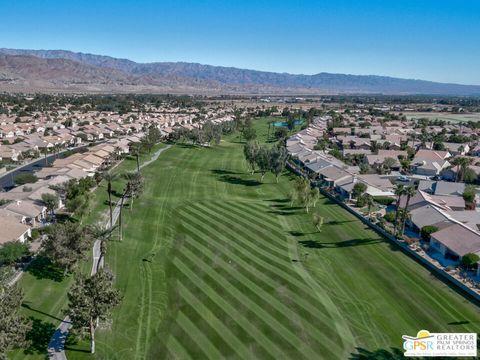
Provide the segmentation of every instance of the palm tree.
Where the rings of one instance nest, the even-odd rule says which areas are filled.
[[[125,198],[126,198],[130,191],[129,187],[130,185],[128,182],[127,185],[126,189],[124,189],[121,199],[119,211],[118,223],[119,231],[119,239],[121,242],[123,237],[122,226],[122,216]]]
[[[130,203],[130,209],[134,208],[133,207],[133,201],[136,196],[143,190],[143,183],[144,179],[142,175],[138,172],[127,172],[124,176],[127,181],[127,188],[129,197],[131,198]]]
[[[113,225],[113,212],[111,194],[112,196],[112,182],[118,178],[118,174],[115,174],[107,171],[103,173],[103,177],[107,183],[107,189],[109,206],[110,214],[110,227],[114,226]]]
[[[405,192],[406,198],[407,196],[406,202],[402,219],[402,225],[400,235],[403,235],[405,226],[405,223],[407,219],[408,209],[409,204],[411,197],[413,197],[416,193],[415,187],[413,186],[408,186],[407,188],[406,186]]]
[[[373,197],[369,194],[366,194],[365,196],[366,200],[366,204],[368,208],[368,217],[370,220],[371,210],[371,209],[374,205],[374,201]]]
[[[139,157],[142,152],[143,152],[142,143],[130,143],[129,146],[131,152],[135,157],[136,158],[137,172],[140,172]]]
[[[91,234],[93,238],[100,241],[100,255],[97,262],[96,267],[96,272],[98,272],[101,266],[102,261],[106,255],[107,246],[107,242],[111,240],[112,235],[116,227],[110,227],[105,229],[97,225],[89,229]]]
[[[468,168],[471,164],[471,159],[464,157],[457,157],[453,159],[449,162],[454,166],[456,166],[457,170],[455,178],[455,182],[461,181],[464,180],[465,174]]]
[[[394,193],[397,197],[396,204],[396,210],[394,224],[394,234],[396,234],[397,230],[400,206],[401,197],[404,195],[405,195],[405,186],[402,184],[396,184],[394,189]]]
[[[458,182],[460,171],[461,158],[459,157],[457,157],[448,162],[454,167],[456,166],[456,169],[455,182]]]
[[[464,181],[466,172],[469,166],[471,165],[472,161],[471,159],[465,157],[461,157],[460,159],[460,163],[461,175],[461,180]]]
[[[389,174],[391,173],[391,168],[393,167],[397,164],[397,160],[391,157],[386,157],[382,163],[382,167],[384,168],[388,175]]]

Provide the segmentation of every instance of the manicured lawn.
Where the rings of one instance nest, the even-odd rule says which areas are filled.
[[[233,135],[211,149],[175,146],[168,150],[153,164],[142,170],[146,180],[146,190],[131,212],[125,211],[125,239],[110,245],[106,261],[116,275],[116,285],[124,295],[123,303],[114,311],[112,322],[97,332],[97,359],[196,359],[241,358],[247,359],[316,358],[343,359],[360,352],[402,348],[402,334],[415,335],[418,330],[472,332],[479,328],[480,310],[403,253],[397,250],[340,207],[323,198],[314,210],[325,218],[321,233],[312,226],[311,215],[296,207],[290,208],[287,196],[295,177],[285,172],[278,185],[270,174],[261,185],[258,175],[247,175],[241,145]],[[68,359],[90,359],[87,342],[83,342],[67,350]],[[255,123],[261,139],[267,132],[266,120]]]
[[[24,274],[19,282],[25,294],[22,312],[26,317],[31,317],[35,324],[34,341],[34,346],[26,351],[18,350],[10,353],[9,358],[14,359],[44,359],[48,343],[51,335],[64,317],[67,306],[67,292],[73,281],[73,275],[63,278],[61,270],[59,273],[48,267],[39,266]],[[108,219],[108,209],[106,185],[103,180],[93,194],[91,212],[82,220],[82,224],[91,224]],[[119,174],[135,170],[136,166],[136,160],[128,158],[121,163],[112,171]],[[80,265],[80,271],[90,273],[92,262],[90,251],[89,258]],[[114,189],[121,191],[125,185],[125,180],[120,176],[113,184]],[[141,154],[140,163],[151,158],[151,154]],[[153,148],[152,153],[165,146],[164,144],[158,144]],[[118,196],[114,195],[111,201],[118,201]]]
[[[443,113],[431,113],[425,112],[427,113],[406,113],[407,118],[410,119],[414,118],[416,119],[425,118],[433,120],[437,119],[439,120],[443,120],[447,122],[455,123],[460,122],[467,122],[471,121],[475,122],[480,121],[480,113],[459,114]]]

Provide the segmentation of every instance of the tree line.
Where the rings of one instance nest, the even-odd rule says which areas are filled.
[[[275,176],[276,182],[278,182],[278,178],[285,168],[288,155],[288,151],[284,146],[277,144],[270,148],[265,145],[261,145],[255,141],[248,141],[244,147],[244,153],[245,159],[250,168],[252,175],[258,170],[261,175],[262,182],[267,172],[271,172]]]

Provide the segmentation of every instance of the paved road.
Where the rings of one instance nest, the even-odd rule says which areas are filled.
[[[41,170],[47,163],[50,165],[58,158],[63,158],[65,154],[70,151],[78,151],[79,149],[87,147],[89,145],[82,145],[71,149],[67,149],[62,151],[57,154],[52,154],[47,156],[46,161],[44,157],[34,160],[26,164],[17,167],[1,175],[0,176],[0,191],[3,189],[11,189],[14,185],[14,177],[20,173],[27,172],[35,172]]]
[[[72,325],[68,316],[66,316],[61,323],[53,335],[48,346],[48,358],[54,360],[67,360],[66,353],[65,355],[64,347],[67,335],[72,326]],[[100,256],[100,241],[96,240],[92,249],[93,255],[93,260],[91,272],[92,277],[96,272],[97,266]],[[148,165],[157,160],[161,153],[171,147],[171,145],[167,145],[167,146],[159,150],[152,155],[151,159],[141,164],[140,169]],[[117,222],[120,212],[121,198],[116,204],[112,214],[113,216],[113,225]],[[109,226],[109,219],[107,219],[104,224],[105,229]],[[103,258],[100,267],[104,266],[104,260]]]

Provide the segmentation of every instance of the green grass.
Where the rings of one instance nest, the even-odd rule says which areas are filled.
[[[428,112],[424,113],[406,113],[407,119],[416,119],[425,118],[433,120],[437,119],[442,120],[453,123],[460,122],[467,122],[471,121],[475,122],[480,121],[480,113],[459,114],[443,113],[431,113]]]
[[[381,238],[345,210],[323,198],[314,210],[325,218],[321,234],[314,229],[310,214],[290,205],[286,199],[295,177],[286,172],[277,185],[272,175],[267,175],[263,184],[258,182],[259,176],[246,174],[241,145],[236,137],[229,137],[219,145],[210,149],[175,146],[163,153],[157,161],[143,170],[146,181],[145,191],[132,212],[125,211],[125,240],[110,244],[107,262],[116,275],[116,285],[124,295],[123,303],[113,312],[112,323],[97,332],[97,359],[196,359],[238,358],[253,359],[300,358],[347,358],[359,348],[369,351],[402,347],[402,334],[415,335],[418,330],[427,329],[433,332],[475,332],[480,322],[480,310],[416,262]],[[70,360],[92,358],[87,354],[88,342],[69,347],[67,355]],[[256,123],[260,139],[264,138],[267,126],[265,120]]]
[[[68,276],[63,279],[51,271],[40,271],[35,273],[27,272],[23,275],[19,283],[24,292],[24,305],[21,309],[21,313],[35,321],[35,335],[36,339],[34,349],[22,350],[17,350],[10,353],[9,358],[14,360],[27,359],[44,359],[50,336],[64,317],[67,306],[67,293],[73,281],[73,276]],[[103,180],[93,194],[91,212],[82,219],[82,224],[91,224],[107,219],[108,213],[106,184]],[[136,169],[136,160],[127,158],[112,171],[119,174]],[[80,264],[80,271],[89,274],[92,266],[91,250],[88,259]],[[125,185],[125,180],[120,176],[113,184],[113,189],[121,191]],[[140,163],[151,158],[150,154],[141,154]],[[164,144],[159,144],[154,147],[153,152],[165,146]],[[118,196],[113,195],[112,201],[118,200]]]

